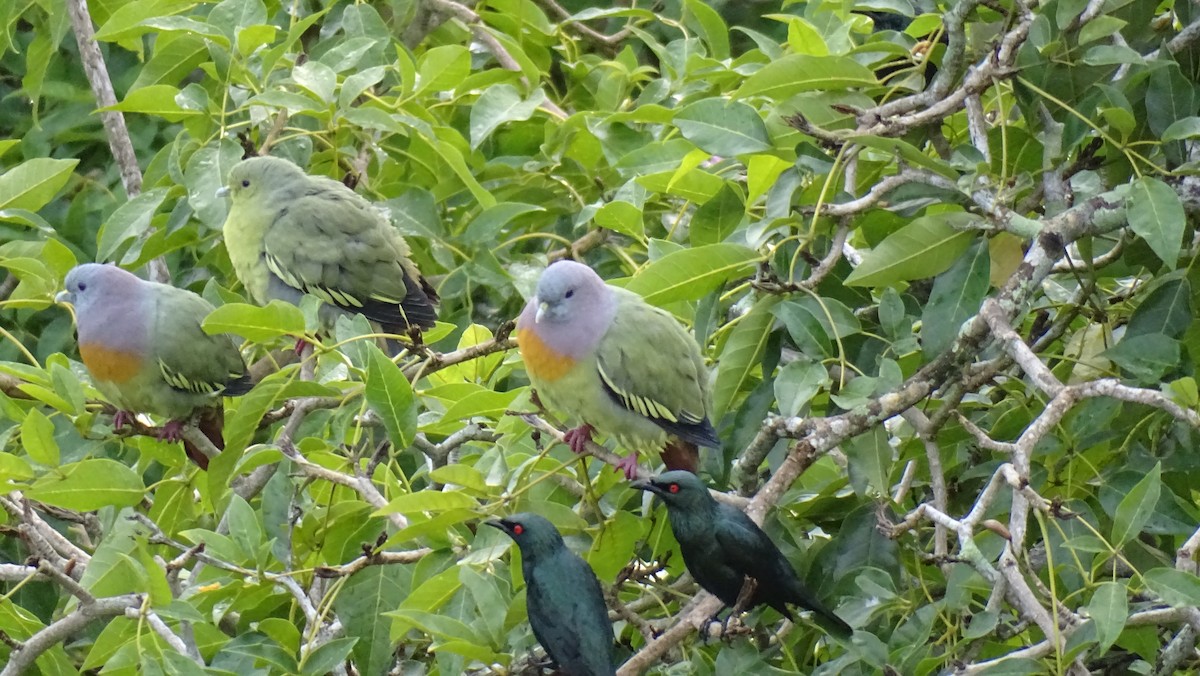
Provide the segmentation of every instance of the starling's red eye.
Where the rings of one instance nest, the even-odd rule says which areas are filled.
[[[519,524],[513,526],[512,531],[514,535],[519,535],[523,534],[524,530],[523,526]]]
[[[668,486],[669,493],[675,494],[679,492],[680,488],[679,484],[673,483]]]

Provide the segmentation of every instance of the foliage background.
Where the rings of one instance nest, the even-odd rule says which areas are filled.
[[[501,673],[535,669],[515,549],[501,534],[474,528],[485,516],[530,509],[550,516],[608,586],[627,673],[1159,673],[1194,672],[1200,611],[1196,364],[1200,327],[1192,319],[1196,256],[1197,20],[1195,4],[1117,0],[717,3],[689,1],[618,7],[537,0],[343,2],[13,0],[0,9],[0,267],[0,440],[3,674],[31,667],[43,673]],[[764,525],[813,587],[861,631],[846,645],[760,610],[732,642],[701,641],[695,632],[716,606],[687,580],[662,513],[597,460],[579,461],[558,443],[558,422],[536,413],[507,329],[546,262],[572,255],[691,325],[714,368],[715,415],[724,445],[704,458],[705,476]],[[344,323],[305,364],[288,363],[286,347],[315,327],[313,307],[247,307],[219,237],[226,206],[213,193],[244,153],[268,151],[349,183],[388,210],[442,295],[441,324],[395,364],[371,346],[366,324]],[[227,448],[205,474],[144,427],[119,437],[76,360],[70,314],[50,301],[72,264],[107,260],[200,292],[222,307],[208,325],[243,336],[261,382],[250,395],[226,402]]]

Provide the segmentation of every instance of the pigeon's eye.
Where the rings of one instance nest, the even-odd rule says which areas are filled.
[[[512,530],[514,535],[519,535],[523,534],[524,530],[523,526],[519,524],[514,525]]]
[[[249,187],[250,183],[251,182],[247,179],[243,179],[241,182],[242,187]]]
[[[668,487],[669,492],[673,494],[677,494],[679,492],[680,488],[679,484],[675,483],[671,483]]]
[[[565,295],[565,298],[572,298],[575,292],[573,289],[572,290],[568,290]]]
[[[79,282],[78,287],[79,291],[84,291],[88,288],[87,287],[86,283]]]

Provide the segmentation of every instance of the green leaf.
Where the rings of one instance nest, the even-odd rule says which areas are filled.
[[[231,42],[219,28],[207,22],[180,16],[168,16],[166,17],[152,17],[141,22],[136,26],[137,31],[143,33],[155,30],[163,32],[176,32],[203,37],[212,41],[224,48],[228,48]]]
[[[858,494],[877,498],[889,496],[890,490],[890,473],[893,462],[893,451],[888,439],[888,432],[881,426],[876,425],[870,432],[853,437],[844,447],[849,461],[848,471],[851,484]]]
[[[366,359],[366,375],[365,396],[369,405],[382,419],[394,448],[398,451],[409,447],[417,426],[417,407],[410,384],[398,366],[387,357],[378,347],[371,343],[363,343]]]
[[[1125,337],[1113,347],[1100,353],[1100,356],[1111,360],[1129,374],[1140,382],[1147,385],[1156,383],[1169,373],[1177,370],[1180,365],[1181,346],[1179,341],[1161,334],[1144,334]]]
[[[264,414],[271,409],[280,398],[280,393],[291,379],[295,377],[294,371],[280,371],[264,378],[247,394],[235,400],[237,408],[227,420],[224,428],[225,446],[222,456],[239,456],[250,443]]]
[[[471,63],[469,50],[461,45],[443,45],[431,49],[422,54],[418,62],[419,83],[416,90],[417,94],[433,91],[440,91],[452,89],[462,84],[463,80],[470,74]]]
[[[101,227],[98,237],[97,252],[97,261],[112,261],[114,256],[123,244],[129,240],[141,236],[150,229],[152,219],[168,194],[168,188],[153,188],[142,193],[118,207]]]
[[[308,61],[293,69],[292,78],[295,83],[321,101],[325,103],[332,103],[334,99],[334,92],[338,76],[332,68],[319,61]]]
[[[1176,339],[1183,339],[1185,333],[1192,322],[1192,314],[1190,283],[1185,277],[1169,280],[1156,288],[1141,302],[1130,317],[1123,339],[1144,335],[1160,334]]]
[[[267,10],[262,0],[223,0],[211,8],[207,18],[208,22],[222,30],[231,43],[240,30],[249,26],[266,23],[267,19]]]
[[[720,14],[707,3],[700,0],[684,0],[685,13],[683,18],[685,25],[699,33],[708,47],[712,57],[719,60],[727,59],[730,55],[729,30]]]
[[[450,405],[441,418],[445,421],[456,421],[469,419],[476,416],[501,417],[520,393],[519,391],[499,392],[483,389],[459,400]]]
[[[125,3],[116,8],[101,25],[95,36],[98,41],[116,42],[147,32],[147,29],[138,29],[139,24],[148,18],[158,16],[165,16],[185,11],[195,6],[194,0],[145,0],[141,2]]]
[[[1158,502],[1162,486],[1161,475],[1161,463],[1156,463],[1153,469],[1133,487],[1121,501],[1116,509],[1111,540],[1114,547],[1119,548],[1138,535],[1152,515]]]
[[[188,158],[184,174],[184,179],[188,194],[188,202],[201,222],[211,229],[219,229],[224,222],[228,206],[225,198],[217,197],[217,190],[225,185],[225,180],[233,165],[242,159],[243,149],[231,138],[223,138],[218,146],[207,146],[199,149]]]
[[[266,307],[240,303],[231,303],[217,308],[202,321],[202,328],[211,335],[231,333],[255,342],[266,342],[281,336],[304,337],[305,323],[301,310],[295,306],[279,300],[273,300]]]
[[[402,603],[409,588],[407,580],[411,579],[412,574],[403,570],[403,566],[368,566],[351,576],[334,599],[334,608],[345,629],[347,636],[359,639],[352,650],[360,673],[367,674],[385,673],[392,664],[392,643],[389,637],[391,622],[383,617],[383,613],[395,609]]]
[[[1167,141],[1182,140],[1200,137],[1200,117],[1195,116],[1191,116],[1176,121],[1169,126],[1162,134],[1162,140]]]
[[[24,459],[7,452],[0,452],[0,482],[21,481],[30,480],[35,477],[34,468]]]
[[[26,415],[21,425],[21,444],[32,459],[39,464],[50,467],[55,467],[59,465],[60,449],[54,438],[54,423],[37,408],[31,408]]]
[[[253,508],[239,495],[233,494],[226,508],[225,519],[228,526],[228,535],[241,549],[247,561],[253,561],[256,553],[265,541],[264,531],[257,515]]]
[[[453,484],[482,493],[488,493],[488,487],[484,478],[480,471],[470,466],[459,464],[451,464],[436,468],[428,474],[431,481],[446,484]]]
[[[50,202],[66,183],[78,163],[76,159],[65,160],[37,158],[22,163],[10,169],[0,176],[0,209],[22,209],[30,211],[37,211]]]
[[[1126,211],[1130,226],[1136,234],[1143,238],[1158,257],[1170,268],[1174,268],[1178,260],[1186,224],[1186,217],[1180,197],[1169,185],[1154,177],[1144,176],[1133,182]]]
[[[1193,574],[1172,568],[1160,567],[1147,571],[1143,576],[1143,581],[1146,587],[1168,604],[1175,607],[1194,607],[1200,604],[1200,578]]]
[[[433,513],[461,509],[476,509],[481,505],[478,501],[465,493],[458,491],[444,491],[424,490],[400,495],[378,510],[372,515],[379,516],[395,513],[408,514],[415,514],[425,512]]]
[[[55,474],[44,476],[25,492],[27,497],[56,506],[77,511],[93,511],[107,506],[124,507],[140,504],[145,494],[145,488],[139,475],[125,465],[113,460],[100,458],[85,460],[60,467]]]
[[[406,622],[437,638],[445,640],[458,639],[469,644],[480,645],[486,644],[483,638],[468,625],[460,620],[449,616],[407,609],[402,609],[391,612],[385,613],[386,616],[393,617]]]
[[[784,416],[796,416],[820,389],[830,383],[828,372],[824,366],[817,362],[794,361],[781,369],[774,383],[774,391],[780,414]]]
[[[698,300],[727,282],[751,274],[754,265],[760,258],[758,253],[744,246],[732,244],[713,244],[673,252],[647,265],[638,271],[625,288],[641,295],[649,303],[660,306],[684,300]]]
[[[301,672],[304,676],[319,676],[336,671],[338,667],[343,664],[358,640],[357,638],[342,637],[328,641],[304,657]]]
[[[714,198],[708,201],[694,212],[690,225],[690,239],[693,246],[701,246],[723,242],[741,223],[745,215],[745,206],[735,190],[727,184]]]
[[[516,87],[510,84],[503,83],[487,88],[471,109],[469,126],[472,149],[476,149],[499,127],[507,122],[528,120],[545,100],[545,93],[540,89],[535,90],[529,99],[522,99],[520,93]]]
[[[734,94],[735,99],[753,96],[762,96],[777,102],[804,91],[830,91],[862,87],[870,87],[878,84],[875,74],[868,68],[847,57],[835,56],[817,56],[794,54],[770,62],[751,75]]]
[[[774,326],[775,318],[772,310],[778,301],[777,297],[769,296],[759,300],[751,309],[734,327],[721,351],[717,364],[717,374],[713,390],[713,420],[721,420],[739,392],[746,389],[756,369],[760,369],[760,363]]]
[[[1088,614],[1096,627],[1097,655],[1102,655],[1118,638],[1125,625],[1128,614],[1127,586],[1119,582],[1103,582],[1098,585],[1088,605]]]
[[[642,210],[640,206],[624,201],[617,200],[605,204],[598,209],[592,217],[598,226],[641,240],[645,235]]]
[[[975,237],[974,231],[964,229],[976,222],[976,217],[960,212],[947,212],[917,219],[888,236],[863,257],[862,263],[844,280],[847,286],[884,286],[897,282],[932,277],[948,269],[961,255]]]
[[[922,313],[921,344],[927,361],[949,348],[958,334],[963,323],[978,312],[989,288],[990,258],[986,239],[980,239],[965,252],[951,268],[936,278],[928,301]]]
[[[180,91],[177,87],[167,84],[153,84],[132,91],[127,94],[124,100],[114,105],[101,109],[131,113],[141,113],[163,118],[169,122],[178,122],[195,115],[200,115],[199,111],[189,110],[182,108],[177,101]]]
[[[705,151],[718,156],[733,156],[767,151],[772,148],[765,124],[755,109],[744,103],[718,98],[710,98],[700,100],[685,107],[675,115],[674,124],[687,139]]]

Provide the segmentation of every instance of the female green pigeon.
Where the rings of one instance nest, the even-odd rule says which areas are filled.
[[[322,322],[332,326],[338,314],[362,314],[391,333],[405,333],[409,327],[429,328],[435,324],[437,295],[410,260],[406,241],[375,206],[341,183],[323,177],[309,176],[289,160],[272,157],[257,157],[241,161],[231,169],[228,185],[218,192],[231,197],[231,206],[223,228],[225,242],[234,270],[255,301],[264,305],[274,298],[297,304],[304,294],[312,294],[325,302],[321,312]]]
[[[669,469],[696,470],[699,446],[718,448],[719,442],[708,416],[711,407],[706,368],[697,343],[672,315],[648,304],[633,292],[609,286],[588,266],[566,259],[549,266],[541,276],[535,293],[518,320],[518,344],[532,385],[543,402],[582,423],[567,433],[565,439],[574,452],[581,453],[594,430],[613,438],[633,452],[618,465],[631,480],[637,472],[637,450],[660,451]]]
[[[77,266],[67,274],[65,288],[55,299],[74,305],[80,355],[98,390],[119,409],[113,421],[114,429],[121,429],[139,410],[171,419],[160,430],[159,439],[179,441],[184,421],[197,410],[217,405],[219,396],[245,394],[253,385],[237,346],[229,335],[210,335],[201,330],[201,321],[215,308],[194,292],[143,280],[117,266],[91,263]],[[185,443],[188,453],[202,468],[207,466],[207,457]],[[202,429],[219,449],[224,444],[202,425]]]

